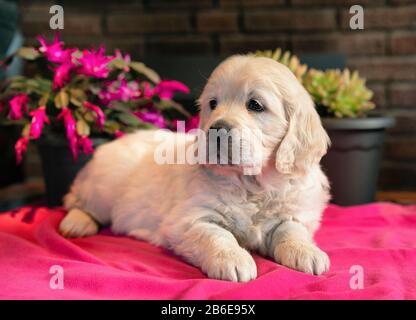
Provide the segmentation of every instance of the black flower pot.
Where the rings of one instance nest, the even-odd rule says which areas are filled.
[[[24,175],[23,166],[16,164],[16,160],[14,148],[15,143],[19,137],[21,128],[14,126],[10,126],[0,125],[0,188],[7,186],[14,183],[22,182],[24,179]]]
[[[78,172],[84,167],[87,162],[91,159],[92,155],[87,155],[80,153],[77,160],[73,159],[67,140],[63,137],[59,136],[49,135],[40,139],[39,139],[37,144],[41,159],[46,191],[46,199],[47,205],[51,207],[56,206],[61,206],[64,195],[68,192],[73,181]],[[110,140],[99,138],[92,138],[94,148]]]
[[[328,177],[331,185],[332,202],[339,205],[357,205],[374,201],[377,188],[378,177],[386,128],[392,127],[395,122],[393,117],[372,117],[352,119],[322,118],[322,122],[331,140],[331,146],[327,154],[322,160],[322,166]]]

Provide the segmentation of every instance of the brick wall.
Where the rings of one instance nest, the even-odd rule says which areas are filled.
[[[375,93],[375,101],[379,108],[397,117],[398,125],[389,132],[380,183],[383,189],[416,189],[416,0],[203,0],[180,0],[176,1],[162,0],[149,0],[89,1],[70,0],[58,2],[65,8],[65,29],[62,33],[66,42],[72,45],[87,46],[105,43],[110,49],[117,48],[129,51],[138,59],[154,54],[204,54],[211,53],[225,55],[259,49],[269,49],[279,46],[297,53],[322,52],[339,52],[347,54],[349,67],[358,69],[362,75],[368,77],[368,83]],[[28,43],[35,43],[34,35],[47,32],[49,20],[49,8],[54,1],[21,1],[22,28]],[[353,31],[349,29],[349,6],[360,3],[365,9],[365,30]]]

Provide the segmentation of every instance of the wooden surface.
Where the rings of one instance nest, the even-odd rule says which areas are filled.
[[[376,197],[377,201],[388,201],[400,203],[405,204],[416,204],[416,191],[379,191]]]

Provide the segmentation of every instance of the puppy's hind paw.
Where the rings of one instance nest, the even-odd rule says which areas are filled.
[[[98,232],[98,227],[97,223],[93,220],[91,216],[83,211],[75,208],[70,210],[69,212],[61,222],[59,227],[59,231],[64,237],[69,238],[84,237],[93,235]]]

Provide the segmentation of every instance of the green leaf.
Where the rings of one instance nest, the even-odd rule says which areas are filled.
[[[37,59],[40,55],[40,54],[35,48],[31,47],[21,47],[16,51],[16,55],[23,58],[27,60],[33,60]]]
[[[110,69],[111,68],[124,69],[127,65],[127,64],[124,60],[120,59],[116,59],[112,60],[109,64]]]
[[[131,108],[128,103],[120,101],[113,101],[111,105],[111,109],[119,111],[125,113],[130,113],[131,109]]]
[[[49,92],[48,92],[44,94],[43,94],[38,103],[39,106],[46,106],[46,105],[48,101],[50,96]]]
[[[113,134],[118,130],[120,129],[120,124],[118,122],[109,120],[105,122],[104,127],[105,125],[105,130],[111,134]]]
[[[26,87],[27,87],[25,82],[19,81],[14,81],[10,83],[8,87],[12,90],[17,90],[26,89]]]
[[[22,135],[24,137],[29,137],[31,124],[30,123],[26,123],[23,128],[21,136]]]
[[[164,99],[166,100],[160,100],[159,102],[155,103],[156,107],[157,107],[161,110],[172,108],[176,110],[184,115],[189,118],[193,116],[180,104],[172,100],[168,100]]]
[[[86,95],[84,91],[80,89],[76,88],[74,88],[69,90],[70,96],[70,102],[74,105],[78,107],[82,107],[84,102],[86,101]]]
[[[68,94],[63,89],[59,91],[59,93],[55,96],[54,103],[55,101],[55,106],[59,109],[63,108],[68,106],[69,101]]]
[[[81,58],[82,56],[82,51],[78,50],[77,50],[72,53],[72,57],[77,58]]]
[[[145,76],[150,80],[155,83],[158,83],[160,80],[160,76],[153,70],[149,68],[144,64],[140,62],[131,62],[130,65],[131,68],[137,72],[144,75]]]
[[[134,115],[130,113],[121,113],[117,115],[117,116],[119,120],[127,125],[137,127],[141,125],[142,123],[142,121]]]
[[[39,89],[41,91],[46,93],[47,91],[48,93],[51,91],[52,87],[52,81],[51,81],[48,79],[43,78],[39,77],[36,77],[35,79],[37,82],[37,86]]]
[[[90,134],[90,126],[81,118],[77,121],[76,126],[77,133],[81,136],[89,136]]]

